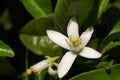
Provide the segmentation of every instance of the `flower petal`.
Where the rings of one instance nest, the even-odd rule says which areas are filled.
[[[69,41],[69,39],[67,37],[60,33],[56,31],[51,30],[47,30],[47,34],[50,39],[55,43],[60,46],[68,50],[70,49],[68,43],[67,45],[67,41]]]
[[[99,58],[103,55],[97,51],[93,49],[88,47],[84,47],[83,50],[78,54],[81,56],[87,58],[94,58],[92,59],[97,58]]]
[[[68,24],[67,31],[68,37],[72,36],[79,37],[79,33],[77,21],[76,20],[74,16],[69,22]]]
[[[52,67],[53,65],[57,68],[58,68],[58,64],[57,63],[53,63],[50,67],[49,65],[48,72],[50,75],[56,75],[58,71],[53,69]]]
[[[30,67],[33,71],[35,73],[39,73],[40,72],[49,66],[48,62],[46,61],[48,60],[43,60],[34,65]]]
[[[86,46],[91,37],[93,33],[94,29],[93,27],[89,27],[87,30],[82,33],[80,37],[82,40],[82,45]]]
[[[65,76],[68,72],[74,62],[74,61],[77,56],[77,55],[69,51],[69,52],[66,53],[62,58],[62,59],[59,64],[58,69],[58,74],[59,78],[61,78]]]

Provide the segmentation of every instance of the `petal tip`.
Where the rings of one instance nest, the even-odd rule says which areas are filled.
[[[101,58],[102,56],[102,54],[100,52],[97,56],[99,57],[97,58]]]
[[[91,31],[93,34],[94,29],[93,25],[92,27],[91,25],[87,30],[87,31]]]

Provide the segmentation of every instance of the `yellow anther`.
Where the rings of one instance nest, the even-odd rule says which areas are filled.
[[[70,45],[76,47],[80,45],[81,43],[81,39],[79,37],[71,36],[69,40],[70,40]]]
[[[29,75],[31,75],[33,71],[32,68],[30,68],[26,70],[26,74]]]

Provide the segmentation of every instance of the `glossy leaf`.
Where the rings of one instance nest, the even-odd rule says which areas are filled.
[[[59,31],[64,33],[65,32],[67,28],[66,28],[70,19],[73,17],[76,17],[78,21],[80,29],[81,27],[85,22],[90,24],[88,26],[86,23],[87,27],[88,27],[94,24],[92,24],[92,23],[94,19],[95,18],[96,18],[97,13],[97,9],[96,9],[98,5],[97,5],[99,0],[58,0],[55,10],[55,20],[56,26],[58,31],[59,29]],[[86,20],[89,16],[89,20],[88,21]],[[64,27],[64,31],[63,29]]]
[[[119,80],[120,78],[119,73],[120,75],[120,64],[115,64],[117,65],[113,65],[110,69],[106,70],[104,69],[100,69],[94,70],[80,74],[70,79],[71,80]]]
[[[13,57],[14,55],[14,51],[7,45],[2,41],[0,41],[0,56],[7,57]]]
[[[115,40],[120,39],[120,21],[118,21],[118,22],[113,28],[110,32],[103,40],[101,45],[102,47],[109,43],[110,42]]]
[[[61,48],[55,44],[51,41],[49,39],[47,36],[39,36],[29,35],[21,34],[20,37],[21,42],[27,47],[25,48],[27,48],[34,53],[38,54],[39,55],[53,56],[57,56],[62,54],[62,48]]]
[[[21,0],[23,4],[29,13],[35,18],[39,18],[43,16],[46,16],[52,13],[52,9],[51,2],[50,0]]]
[[[101,0],[98,12],[98,20],[106,8],[109,2],[109,0]]]
[[[49,16],[44,17],[37,19],[35,19],[29,22],[24,26],[23,27],[20,32],[24,34],[28,34],[37,35],[45,35],[46,34],[46,30],[49,29],[53,29],[54,28],[54,24],[53,19],[54,21],[53,15],[51,15]]]

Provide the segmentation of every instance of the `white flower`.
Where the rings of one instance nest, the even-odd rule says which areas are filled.
[[[59,64],[58,69],[58,74],[59,78],[61,78],[65,76],[71,67],[73,63],[77,56],[78,55],[79,55],[86,58],[100,58],[101,56],[101,54],[95,50],[91,48],[87,47],[85,47],[90,39],[94,30],[93,27],[89,27],[86,31],[84,31],[81,35],[80,37],[79,32],[78,25],[75,18],[72,18],[69,22],[67,29],[67,33],[68,37],[67,37],[64,35],[56,31],[51,30],[47,30],[47,34],[50,39],[55,43],[60,46],[68,50],[71,50],[67,52],[62,58]]]
[[[54,63],[54,61],[59,58],[57,57],[55,57],[51,58],[47,56],[46,58],[48,59],[43,60],[32,66],[28,69],[27,70],[26,72],[29,76],[32,72],[37,73],[41,73],[41,71],[47,68],[48,68],[48,73],[51,75],[56,75],[57,74],[57,70],[52,69],[52,66],[55,66],[57,69],[58,65],[55,61]]]

